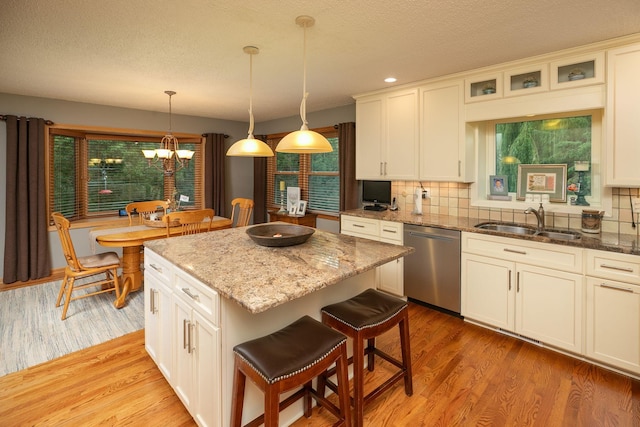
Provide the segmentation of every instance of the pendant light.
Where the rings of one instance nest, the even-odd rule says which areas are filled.
[[[254,55],[259,53],[259,48],[252,46],[245,46],[243,49],[244,52],[250,55],[250,98],[249,107],[250,123],[247,138],[235,142],[227,151],[227,156],[238,156],[261,157],[270,157],[274,155],[273,151],[271,149],[265,142],[255,139],[253,134],[254,124],[254,119],[252,109],[252,95],[253,91],[252,86],[252,60]]]
[[[306,101],[308,94],[306,91],[306,29],[314,25],[315,19],[309,16],[302,16],[296,18],[296,24],[304,28],[303,70],[303,96],[300,108],[300,114],[302,121],[302,125],[300,130],[288,134],[281,140],[276,148],[276,152],[291,153],[319,153],[332,152],[333,148],[327,139],[319,133],[309,130],[306,118]]]

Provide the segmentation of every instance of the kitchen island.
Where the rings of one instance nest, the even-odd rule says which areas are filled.
[[[317,230],[305,244],[288,247],[262,247],[253,242],[246,233],[246,227],[145,242],[145,344],[149,353],[199,425],[217,426],[229,424],[233,373],[233,345],[273,332],[304,315],[320,318],[319,310],[322,306],[347,299],[374,285],[376,267],[411,253],[411,248]],[[245,397],[244,422],[263,412],[262,393],[248,381]],[[302,416],[302,402],[289,408],[281,414],[281,423],[287,424]]]

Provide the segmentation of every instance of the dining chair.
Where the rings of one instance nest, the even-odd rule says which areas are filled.
[[[116,300],[120,295],[120,285],[117,271],[120,266],[120,258],[116,252],[109,252],[81,257],[77,257],[69,231],[71,223],[60,213],[56,212],[51,215],[58,232],[62,248],[67,264],[56,302],[58,308],[64,295],[64,305],[61,319],[65,321],[68,308],[71,301],[116,290]],[[85,289],[92,287],[98,287],[92,291],[72,297],[72,291]],[[76,284],[76,279],[89,277],[90,281]]]
[[[163,221],[166,223],[167,237],[170,237],[170,228],[176,226],[176,224],[182,228],[180,235],[186,235],[209,231],[211,230],[211,226],[215,213],[213,209],[198,209],[200,210],[195,210],[171,212],[163,217]]]
[[[153,200],[149,201],[133,202],[126,205],[125,209],[127,213],[129,220],[129,225],[133,225],[133,217],[132,215],[134,212],[138,214],[138,224],[144,224],[144,219],[148,219],[150,214],[157,213],[161,207],[163,215],[166,215],[169,204],[168,201],[160,200]]]
[[[249,223],[254,206],[254,202],[252,199],[242,198],[236,198],[232,200],[232,207],[231,220],[234,227],[240,227],[249,225]]]

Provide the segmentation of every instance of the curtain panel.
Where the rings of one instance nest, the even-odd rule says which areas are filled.
[[[352,122],[338,124],[340,175],[340,211],[343,211],[358,208],[358,184],[355,175],[355,157],[356,150],[355,145],[356,139],[355,134],[356,124]]]
[[[46,202],[45,157],[45,120],[41,118],[31,118],[12,116],[6,116],[6,210],[4,260],[3,283],[7,284],[19,281],[27,281],[48,277],[51,273],[51,259]]]
[[[204,135],[206,139],[205,146],[205,163],[205,208],[213,208],[216,216],[226,216],[225,211],[225,134],[208,133]]]

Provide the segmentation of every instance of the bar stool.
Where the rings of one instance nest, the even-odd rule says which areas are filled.
[[[265,412],[245,426],[258,426],[264,423],[265,427],[277,427],[279,422],[279,412],[303,397],[305,418],[311,417],[311,396],[317,401],[318,405],[326,408],[340,420],[333,425],[351,427],[347,350],[345,336],[308,316],[304,316],[288,326],[269,335],[234,346],[234,376],[231,419],[231,427],[241,426],[245,387],[247,377],[263,391]],[[335,362],[338,373],[338,384],[339,408],[312,388],[312,380],[330,368]],[[300,386],[303,387],[281,403],[279,398],[280,394]]]
[[[364,406],[388,389],[398,381],[404,378],[405,393],[409,396],[413,394],[408,315],[408,303],[403,300],[373,289],[369,289],[348,300],[321,308],[322,322],[353,339],[353,356],[349,359],[349,363],[354,365],[354,393],[353,404],[355,415],[354,426],[359,427],[363,425],[363,412]],[[400,369],[389,379],[365,396],[363,387],[364,373],[364,358],[367,354],[368,370],[374,371],[374,356],[377,355]],[[402,358],[401,362],[375,347],[375,338],[396,326],[399,327]],[[323,397],[325,386],[335,391],[337,390],[336,384],[328,378],[334,374],[333,368],[319,377],[318,391]],[[364,340],[367,340],[367,348],[364,347]]]

